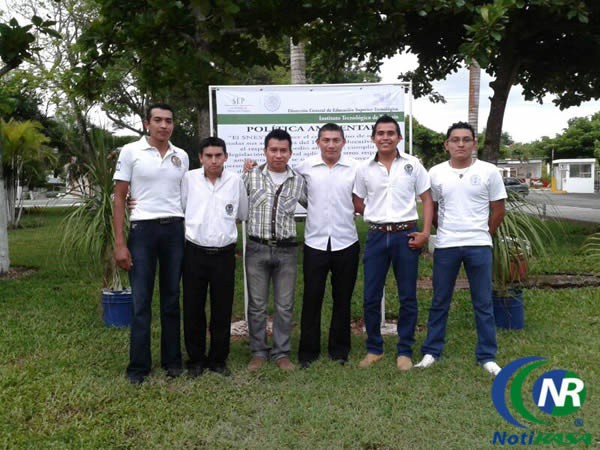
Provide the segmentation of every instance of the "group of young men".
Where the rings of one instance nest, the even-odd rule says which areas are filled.
[[[372,140],[378,150],[373,158],[361,163],[341,153],[346,142],[342,127],[329,122],[320,128],[316,142],[320,152],[291,168],[292,140],[286,130],[274,129],[264,139],[265,164],[255,165],[248,161],[242,177],[223,168],[228,154],[225,142],[215,136],[202,141],[199,150],[200,169],[190,171],[187,153],[168,142],[173,130],[173,110],[165,103],[150,106],[144,125],[149,135],[123,148],[116,167],[114,207],[115,257],[119,267],[128,270],[134,298],[127,377],[132,384],[142,383],[151,371],[150,331],[152,295],[157,262],[159,267],[161,335],[161,364],[170,378],[180,376],[183,369],[180,341],[179,280],[183,278],[183,319],[188,375],[195,377],[208,370],[224,375],[231,373],[227,367],[233,298],[237,220],[247,220],[248,239],[245,260],[247,277],[249,346],[252,356],[247,369],[254,372],[271,360],[283,371],[296,368],[290,358],[297,269],[296,205],[300,203],[307,209],[303,254],[303,293],[298,361],[306,369],[320,357],[321,312],[327,277],[330,272],[333,302],[327,349],[330,360],[346,365],[351,347],[351,301],[359,264],[360,246],[355,224],[355,213],[362,214],[369,227],[364,256],[364,313],[367,353],[358,366],[367,368],[383,359],[381,303],[387,271],[392,264],[399,297],[397,369],[410,370],[418,310],[416,294],[419,254],[429,237],[432,224],[437,225],[433,280],[434,292],[420,367],[430,367],[441,357],[449,308],[459,267],[463,263],[469,280],[478,338],[475,360],[494,376],[501,370],[495,361],[496,341],[491,292],[491,236],[503,219],[506,194],[500,175],[493,165],[472,158],[476,137],[470,125],[460,122],[450,126],[444,145],[451,158],[427,172],[418,159],[397,149],[402,137],[397,120],[382,115],[373,126]],[[272,343],[267,339],[267,307],[272,283],[274,304]],[[123,226],[128,194],[136,200],[130,216],[129,236],[126,243]],[[210,290],[210,350],[206,349],[206,297]],[[417,196],[422,201],[422,230],[417,230]]]

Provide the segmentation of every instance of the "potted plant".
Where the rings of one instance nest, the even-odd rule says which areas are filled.
[[[522,291],[523,283],[527,277],[529,265],[532,256],[545,254],[553,237],[545,222],[540,218],[541,214],[536,205],[522,196],[509,192],[504,220],[493,236],[493,280],[494,288],[493,295],[496,326],[500,328],[513,329],[521,329],[524,324],[524,312]]]
[[[124,327],[129,326],[131,319],[132,298],[130,289],[123,288],[119,271],[113,256],[114,238],[112,223],[113,204],[112,200],[113,182],[112,178],[117,158],[117,151],[113,150],[114,140],[106,136],[105,130],[96,130],[91,153],[85,157],[85,161],[82,165],[82,172],[86,182],[85,192],[82,193],[81,201],[69,212],[63,223],[64,234],[61,245],[62,254],[71,255],[86,256],[87,261],[91,261],[92,267],[101,267],[102,279],[102,294],[103,316],[105,324],[109,326]]]

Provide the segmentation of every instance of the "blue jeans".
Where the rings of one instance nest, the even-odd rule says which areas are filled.
[[[395,275],[400,305],[399,309],[397,329],[398,334],[397,355],[411,356],[418,311],[416,292],[416,286],[418,271],[418,262],[420,250],[413,250],[408,247],[408,234],[414,232],[416,228],[405,231],[393,232],[368,231],[364,260],[364,316],[367,335],[366,345],[368,353],[383,354],[383,339],[381,335],[381,304],[386,277],[391,263]]]
[[[427,337],[422,347],[422,354],[430,354],[437,358],[441,356],[445,338],[448,314],[456,280],[461,264],[463,264],[469,281],[471,298],[474,309],[478,340],[475,351],[477,362],[483,364],[489,361],[494,361],[497,349],[496,336],[492,297],[492,248],[488,246],[465,246],[436,249],[434,253],[433,280],[433,295],[432,304],[429,312]]]
[[[179,297],[184,247],[184,224],[182,220],[169,223],[161,224],[157,221],[140,221],[132,222],[128,241],[128,247],[132,257],[133,265],[129,272],[129,277],[132,288],[133,300],[133,313],[130,334],[130,362],[126,373],[131,376],[145,376],[149,374],[152,365],[151,350],[151,310],[157,261],[159,265],[160,312],[161,328],[161,366],[166,369],[171,368],[182,368],[182,358],[180,344],[180,314]]]
[[[253,355],[276,360],[290,355],[290,342],[293,323],[293,311],[295,296],[297,269],[297,247],[271,247],[248,240],[246,248],[246,265],[248,296],[249,296],[248,307],[249,345]],[[269,287],[272,279],[273,286],[274,310],[273,325],[273,349],[268,348],[266,328],[267,322],[267,309],[269,297]]]

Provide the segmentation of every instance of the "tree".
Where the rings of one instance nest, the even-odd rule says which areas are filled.
[[[585,100],[600,97],[600,67],[597,63],[600,56],[600,3],[590,0],[496,0],[492,2],[477,0],[425,0],[417,2],[374,2],[367,0],[351,2],[336,2],[325,0],[317,3],[325,8],[299,32],[315,47],[323,49],[331,60],[347,60],[351,55],[367,62],[368,67],[377,67],[383,58],[409,50],[418,56],[419,66],[415,71],[402,75],[403,79],[413,81],[413,92],[418,97],[426,95],[437,101],[443,100],[433,89],[432,81],[442,79],[475,60],[493,78],[491,104],[482,158],[492,161],[497,159],[503,119],[509,92],[513,85],[522,84],[526,100],[541,100],[547,93],[556,94],[555,103],[561,108],[577,105]]]
[[[32,31],[32,27],[39,30],[40,32],[52,35],[59,36],[52,28],[53,22],[43,20],[37,16],[32,16],[32,25],[20,26],[17,20],[13,18],[7,23],[0,23],[0,59],[4,65],[0,69],[0,79],[11,71],[19,66],[25,59],[30,57],[34,48],[35,36]],[[2,168],[2,164],[0,164],[0,276],[8,271],[10,264],[8,238],[8,223],[5,205],[7,205],[6,192],[4,186],[4,176]],[[2,140],[0,140],[0,162],[3,158],[4,151]]]
[[[16,227],[20,219],[22,210],[17,203],[18,199],[19,187],[27,186],[28,182],[24,177],[28,168],[36,170],[34,164],[39,161],[55,159],[50,148],[45,145],[50,141],[42,132],[42,125],[38,122],[29,121],[19,122],[12,120],[6,122],[0,118],[0,139],[3,144],[3,157],[2,162],[5,185],[7,196],[7,215],[9,227]]]

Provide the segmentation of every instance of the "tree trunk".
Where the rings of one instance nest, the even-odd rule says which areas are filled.
[[[10,265],[9,252],[7,218],[7,200],[4,181],[2,164],[0,163],[0,275],[7,273]],[[2,154],[1,141],[0,144],[0,161],[2,160]]]
[[[494,163],[498,160],[503,121],[505,111],[509,93],[515,81],[518,70],[519,64],[518,60],[510,55],[500,63],[496,79],[490,83],[490,87],[493,89],[494,93],[491,99],[490,110],[487,122],[482,159]]]
[[[290,40],[290,54],[291,84],[306,84],[306,61],[305,56],[304,45],[302,42],[298,42],[298,45],[294,45],[291,37]]]
[[[212,130],[210,129],[209,110],[207,105],[204,105],[198,108],[197,117],[198,134],[201,139],[208,136],[212,136],[214,131],[216,132],[216,130]]]
[[[469,94],[468,117],[469,124],[474,128],[476,135],[478,132],[479,97],[480,95],[480,75],[481,69],[477,62],[473,61],[469,68]]]

